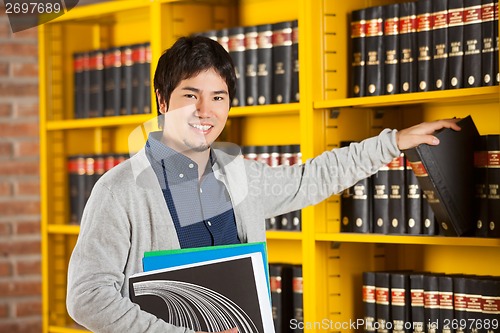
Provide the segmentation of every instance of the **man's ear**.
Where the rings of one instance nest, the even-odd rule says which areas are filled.
[[[160,113],[165,114],[167,110],[166,104],[164,99],[161,95],[158,89],[155,90],[155,91],[158,104],[160,109]]]

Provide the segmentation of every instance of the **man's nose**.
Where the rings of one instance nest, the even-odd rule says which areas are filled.
[[[200,98],[196,104],[196,110],[197,116],[204,118],[209,117],[210,115],[210,108],[209,104],[205,98]]]

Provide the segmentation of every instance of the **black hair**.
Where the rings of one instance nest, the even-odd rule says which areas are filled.
[[[173,91],[181,81],[192,77],[206,70],[213,69],[225,80],[228,88],[229,98],[231,102],[235,94],[236,84],[236,76],[234,66],[231,58],[227,51],[218,42],[207,37],[196,35],[198,36],[183,37],[179,38],[172,46],[164,52],[158,61],[154,77],[154,88],[165,102],[168,110],[170,98]],[[156,98],[158,116],[161,115],[158,99]]]

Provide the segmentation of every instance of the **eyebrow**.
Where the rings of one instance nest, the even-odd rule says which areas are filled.
[[[200,93],[201,91],[200,89],[193,87],[188,86],[180,88],[183,90],[192,91],[190,92]],[[228,92],[225,90],[216,90],[211,92],[213,96],[214,95],[217,95],[224,94],[228,95]]]

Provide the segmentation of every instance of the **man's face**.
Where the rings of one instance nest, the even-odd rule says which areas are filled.
[[[171,94],[169,109],[165,114],[165,121],[163,131],[163,136],[167,145],[180,153],[188,154],[192,152],[201,152],[207,150],[210,146],[218,137],[222,131],[227,120],[230,104],[227,85],[223,78],[212,69],[210,69],[190,78],[181,81]]]

